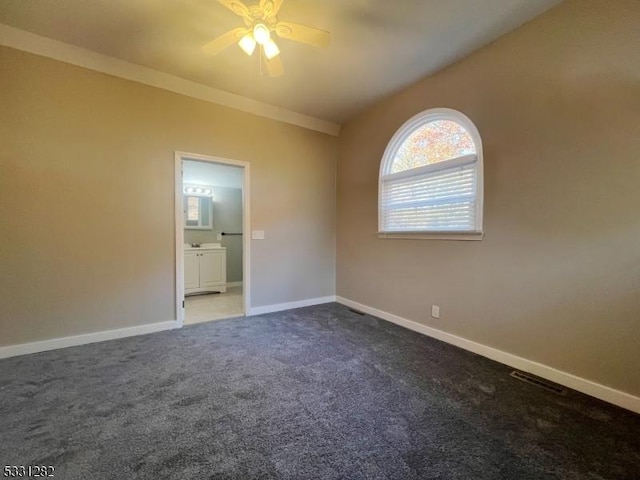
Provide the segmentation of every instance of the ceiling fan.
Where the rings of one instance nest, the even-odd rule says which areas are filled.
[[[245,26],[236,28],[220,36],[202,47],[204,54],[215,55],[235,43],[250,57],[258,47],[262,59],[270,76],[275,77],[281,76],[284,72],[279,49],[272,36],[273,32],[281,38],[297,41],[316,47],[327,47],[330,42],[330,33],[313,27],[287,22],[278,21],[276,16],[284,0],[260,0],[258,4],[246,6],[241,0],[218,0],[218,2],[226,7],[244,20]]]

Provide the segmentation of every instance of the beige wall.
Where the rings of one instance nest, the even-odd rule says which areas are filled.
[[[571,0],[451,67],[386,100],[344,126],[340,139],[338,169],[338,221],[337,294],[347,298],[562,370],[640,396],[640,132],[640,3],[636,0]],[[485,240],[478,242],[377,239],[377,174],[385,146],[397,129],[414,114],[434,106],[460,109],[476,123],[485,145]],[[441,320],[430,318],[430,305],[441,305]]]
[[[335,292],[335,168],[337,138],[3,47],[0,56],[0,346],[170,320],[174,319],[174,150],[179,150],[251,162],[251,227],[266,230],[266,240],[252,244],[252,307],[331,295]]]

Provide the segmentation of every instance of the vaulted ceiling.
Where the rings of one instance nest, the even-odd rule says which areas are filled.
[[[278,19],[313,26],[332,32],[332,43],[328,49],[318,49],[283,39],[278,40],[286,74],[275,79],[261,74],[258,56],[249,57],[234,45],[215,57],[206,57],[200,47],[230,29],[243,24],[240,18],[214,0],[1,0],[0,5],[0,23],[4,24],[246,97],[340,124],[381,98],[407,86],[487,44],[559,3],[557,0],[284,0]]]

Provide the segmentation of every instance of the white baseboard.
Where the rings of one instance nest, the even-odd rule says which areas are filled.
[[[619,390],[614,389],[534,361],[529,360],[434,328],[406,319],[390,313],[367,306],[345,298],[337,296],[336,301],[346,306],[380,318],[401,326],[456,346],[509,366],[532,374],[591,396],[640,414],[640,398]]]
[[[166,321],[157,323],[111,330],[73,336],[57,338],[47,340],[4,347],[0,347],[0,358],[4,358],[35,353],[57,349],[87,344],[127,337],[140,335],[178,328],[179,324],[175,321]]]
[[[326,297],[321,297],[303,300],[294,302],[270,305],[255,307],[251,308],[249,315],[257,315],[282,311],[292,309],[328,303],[335,302],[337,297],[333,296],[328,296]]]
[[[226,284],[227,289],[228,288],[235,287],[239,287],[243,286],[243,282],[241,281],[237,281],[239,282],[230,282]]]

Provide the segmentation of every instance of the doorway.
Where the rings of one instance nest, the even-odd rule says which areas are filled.
[[[249,311],[250,285],[250,245],[247,233],[249,229],[249,163],[190,153],[176,152],[175,163],[176,283],[176,318],[181,326],[247,315]]]

